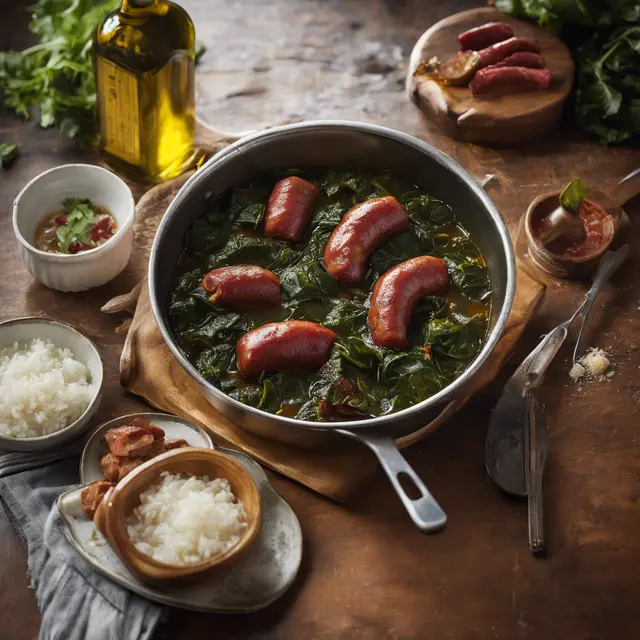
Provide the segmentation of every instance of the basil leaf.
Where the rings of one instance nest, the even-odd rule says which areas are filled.
[[[565,187],[560,196],[560,204],[565,209],[574,212],[578,212],[581,204],[588,192],[588,189],[580,179],[574,179]]]

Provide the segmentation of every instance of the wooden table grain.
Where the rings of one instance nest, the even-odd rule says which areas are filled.
[[[282,599],[262,612],[246,616],[215,616],[173,610],[158,638],[209,638],[277,640],[370,638],[459,640],[518,639],[609,640],[637,637],[640,630],[640,505],[640,465],[639,238],[634,233],[632,259],[598,301],[587,341],[612,353],[616,374],[606,382],[574,386],[567,376],[570,349],[566,345],[548,373],[541,393],[550,425],[550,452],[544,486],[547,522],[548,558],[534,560],[527,550],[526,503],[503,496],[484,473],[483,448],[489,413],[509,373],[540,336],[568,316],[587,288],[581,283],[550,282],[546,302],[502,375],[442,429],[407,452],[407,456],[449,514],[449,526],[443,534],[427,538],[416,532],[382,474],[353,504],[337,505],[273,473],[273,483],[298,514],[305,537],[305,559],[298,581]],[[208,48],[196,75],[198,115],[220,129],[238,131],[295,119],[345,118],[375,122],[411,133],[446,151],[475,176],[495,173],[496,179],[488,189],[514,234],[530,200],[542,191],[558,188],[575,175],[600,188],[610,186],[640,163],[640,153],[629,147],[604,149],[585,139],[567,120],[553,134],[534,144],[499,150],[455,142],[433,129],[407,100],[402,87],[406,58],[420,33],[447,14],[482,4],[474,1],[377,0],[183,0]],[[37,285],[20,265],[11,228],[10,203],[23,185],[42,170],[67,162],[95,159],[52,132],[1,113],[0,139],[19,143],[22,154],[12,170],[0,174],[1,318],[37,313],[72,322],[98,342],[105,359],[108,384],[98,419],[105,420],[144,406],[119,388],[117,369],[123,334],[117,329],[124,318],[100,314],[100,305],[132,285],[132,274],[125,272],[110,284],[85,294],[61,294]],[[0,516],[0,639],[23,640],[37,636],[40,618],[26,572],[26,555],[6,518]],[[19,0],[0,8],[0,50],[30,43],[25,8],[31,0]]]

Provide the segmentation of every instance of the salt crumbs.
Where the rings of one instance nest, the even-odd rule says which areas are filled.
[[[603,381],[615,375],[615,370],[609,370],[611,363],[605,351],[598,348],[591,348],[583,357],[574,364],[569,372],[570,379],[575,382],[585,379]]]

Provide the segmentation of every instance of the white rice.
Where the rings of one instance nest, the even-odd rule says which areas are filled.
[[[79,418],[85,411],[95,395],[95,390],[90,381],[90,372],[84,364],[76,360],[69,349],[56,347],[50,340],[37,338],[28,343],[16,343],[0,350],[0,435],[17,438],[29,438],[51,434],[67,426]]]
[[[243,504],[235,498],[228,480],[221,478],[211,480],[206,476],[188,476],[163,472],[161,481],[140,495],[141,503],[126,520],[127,532],[138,550],[160,562],[175,565],[190,565],[199,564],[219,553],[225,552],[237,543],[247,527],[247,519]]]

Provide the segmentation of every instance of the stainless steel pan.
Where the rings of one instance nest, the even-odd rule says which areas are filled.
[[[239,426],[263,436],[299,446],[330,446],[337,433],[364,443],[375,453],[414,522],[423,533],[441,530],[446,522],[446,515],[396,448],[394,439],[410,433],[432,420],[449,401],[463,394],[472,377],[478,372],[499,339],[511,308],[515,289],[515,260],[508,231],[497,209],[487,195],[461,166],[431,146],[411,136],[376,125],[342,121],[316,121],[276,128],[244,138],[213,157],[184,185],[168,209],[159,227],[152,250],[149,269],[149,288],[154,315],[164,338],[175,357],[200,387],[203,394],[211,404]],[[208,383],[187,360],[176,345],[168,319],[167,304],[176,265],[183,250],[185,235],[192,221],[203,212],[209,199],[269,168],[305,166],[341,166],[348,163],[365,168],[387,169],[406,176],[453,207],[462,223],[470,232],[486,258],[493,287],[489,337],[478,357],[460,377],[436,395],[412,407],[391,415],[354,422],[306,422],[270,414],[238,402]],[[420,493],[418,498],[412,499],[398,480],[403,477],[411,480]]]

